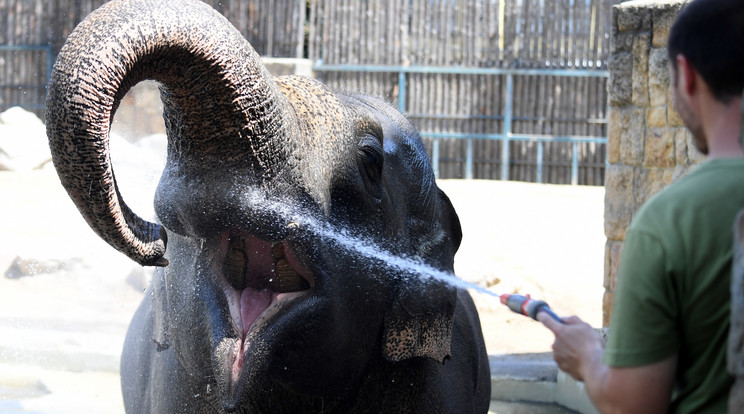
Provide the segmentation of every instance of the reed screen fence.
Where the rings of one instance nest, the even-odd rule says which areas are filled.
[[[261,55],[280,57],[306,57],[315,62],[318,77],[333,88],[370,93],[395,103],[421,131],[439,177],[500,179],[567,184],[603,185],[606,154],[607,116],[607,58],[610,46],[611,9],[617,0],[205,0],[235,25]],[[17,104],[42,114],[50,65],[69,33],[88,13],[106,2],[102,0],[0,0],[0,111]]]

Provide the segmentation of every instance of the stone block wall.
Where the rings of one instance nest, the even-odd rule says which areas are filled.
[[[665,186],[686,173],[691,166],[703,160],[704,156],[693,147],[691,135],[672,106],[669,86],[670,80],[666,47],[668,32],[675,18],[687,0],[638,0],[621,3],[613,8],[613,25],[610,55],[608,61],[609,72],[608,165],[605,184],[605,233],[606,237],[603,312],[603,325],[608,326],[614,295],[619,261],[627,229],[634,214],[644,202]]]

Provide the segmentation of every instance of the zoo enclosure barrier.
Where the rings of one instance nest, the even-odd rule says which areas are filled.
[[[50,78],[55,56],[51,45],[14,45],[0,44],[0,67],[5,69],[0,77],[0,111],[16,105],[39,112],[45,108],[46,86]]]
[[[535,142],[537,146],[535,178],[537,183],[543,183],[544,155],[544,143],[571,143],[571,185],[579,184],[579,144],[590,143],[607,145],[607,136],[554,135],[516,133],[512,132],[514,95],[514,76],[590,77],[609,78],[609,72],[605,70],[565,69],[490,68],[370,65],[326,65],[319,59],[312,69],[319,72],[393,73],[397,73],[398,107],[399,111],[409,117],[424,117],[428,115],[415,115],[407,112],[407,80],[409,74],[440,74],[504,76],[506,81],[503,98],[503,114],[487,116],[486,118],[502,121],[502,131],[491,133],[478,133],[419,131],[421,136],[432,140],[431,158],[435,176],[440,179],[440,140],[445,139],[464,140],[466,144],[465,179],[474,179],[474,140],[482,140],[497,141],[501,142],[500,180],[510,180],[510,142],[515,141]],[[607,118],[590,120],[596,123],[607,124]],[[483,117],[472,113],[469,118]],[[442,116],[442,114],[435,114],[428,117]]]
[[[394,102],[422,133],[424,143],[440,178],[504,179],[561,184],[603,185],[607,150],[607,59],[612,19],[611,8],[620,0],[445,0],[309,0],[308,57],[316,63],[318,78],[333,89],[368,93]]]
[[[44,114],[47,83],[56,55],[73,29],[90,13],[109,0],[78,0],[70,1],[48,0],[0,0],[0,113],[12,106],[20,106],[35,113],[43,119]],[[227,18],[252,45],[259,55],[272,56],[302,57],[306,45],[304,41],[307,6],[305,0],[203,0]]]
[[[369,93],[396,103],[423,134],[424,143],[440,178],[504,179],[565,184],[604,185],[607,147],[601,139],[607,135],[607,75],[564,75],[558,72],[580,70],[603,72],[610,48],[611,7],[621,0],[209,0],[204,0],[227,18],[245,36],[261,56],[306,58],[321,63],[317,76],[331,88]],[[0,50],[0,83],[11,86],[0,89],[0,111],[14,105],[24,106],[43,118],[49,64],[77,23],[107,0],[0,0],[0,45],[13,45],[14,49]],[[339,65],[384,66],[387,72],[325,71],[321,68]],[[49,50],[33,50],[38,45]]]

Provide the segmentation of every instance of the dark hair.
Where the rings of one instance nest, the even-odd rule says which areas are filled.
[[[708,85],[714,97],[723,103],[727,103],[733,98],[741,95],[744,88],[744,0],[694,0],[682,9],[670,31],[667,48],[670,61],[676,78],[677,69],[676,56],[682,54],[700,74]]]

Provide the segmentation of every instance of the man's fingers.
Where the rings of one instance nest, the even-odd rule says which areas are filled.
[[[545,312],[538,312],[537,319],[541,322],[549,329],[555,333],[556,329],[560,329],[561,326],[570,325],[574,325],[584,323],[582,319],[577,316],[573,316],[565,317],[561,318],[561,322],[555,320],[552,316]]]
[[[541,322],[549,329],[555,333],[556,328],[560,327],[561,323],[555,320],[552,316],[545,312],[539,312],[537,315],[537,319]]]
[[[579,318],[580,317],[573,315],[575,316],[571,316],[563,318],[562,319],[565,324],[569,324],[569,325],[583,322],[583,320]]]

